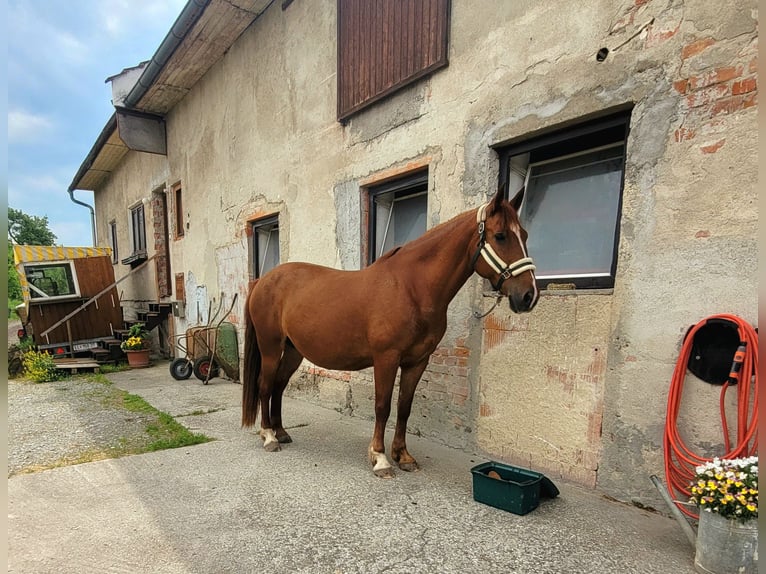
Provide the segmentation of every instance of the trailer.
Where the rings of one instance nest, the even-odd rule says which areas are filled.
[[[23,325],[23,335],[31,338],[38,350],[47,350],[64,365],[78,364],[74,357],[100,362],[116,360],[122,356],[117,332],[124,328],[123,315],[115,280],[110,248],[14,245],[14,264],[19,276],[24,300],[17,310]]]

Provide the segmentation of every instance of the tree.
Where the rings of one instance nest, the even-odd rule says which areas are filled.
[[[22,291],[19,278],[18,273],[14,265],[13,247],[9,244],[8,247],[8,298],[11,300],[22,300]]]
[[[54,245],[57,238],[55,234],[48,228],[48,216],[39,217],[27,215],[21,211],[8,207],[8,234],[13,243],[20,245]]]
[[[21,211],[8,207],[8,235],[13,243],[21,245],[53,245],[57,239],[55,234],[49,229],[47,216],[41,217],[27,215]],[[13,299],[21,299],[22,293],[18,275],[14,265],[12,245],[8,245],[8,298]]]

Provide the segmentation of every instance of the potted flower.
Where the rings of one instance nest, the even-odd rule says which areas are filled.
[[[149,366],[149,356],[150,352],[149,341],[149,334],[143,323],[136,323],[131,326],[129,330],[127,339],[123,340],[120,347],[126,354],[128,358],[128,362],[131,367],[144,367]]]
[[[757,572],[758,506],[758,456],[745,458],[729,459],[717,459],[697,467],[691,490],[690,502],[698,507],[700,512],[696,546],[695,569],[699,572],[707,574],[748,574]]]

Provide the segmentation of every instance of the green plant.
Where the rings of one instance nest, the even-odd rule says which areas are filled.
[[[691,484],[691,495],[690,502],[694,504],[702,511],[713,512],[730,519],[745,520],[758,517],[758,456],[753,456],[748,458],[726,459],[717,459],[697,467],[694,480]]]
[[[136,323],[130,327],[128,334],[128,338],[121,343],[121,349],[124,351],[132,351],[141,350],[149,348],[149,334],[143,323]]]
[[[58,369],[52,356],[47,351],[40,352],[33,350],[29,350],[23,354],[22,361],[25,376],[36,383],[60,380],[65,377],[64,373]]]

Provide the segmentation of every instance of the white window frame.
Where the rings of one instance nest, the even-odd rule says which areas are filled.
[[[29,291],[30,301],[38,302],[47,301],[73,299],[82,297],[76,271],[72,261],[39,261],[37,262],[28,262],[23,264],[24,277]],[[28,270],[30,271],[37,267],[48,267],[69,266],[74,292],[74,293],[62,295],[48,295],[43,292],[32,284],[28,277]],[[37,293],[43,296],[33,297],[33,292]]]

